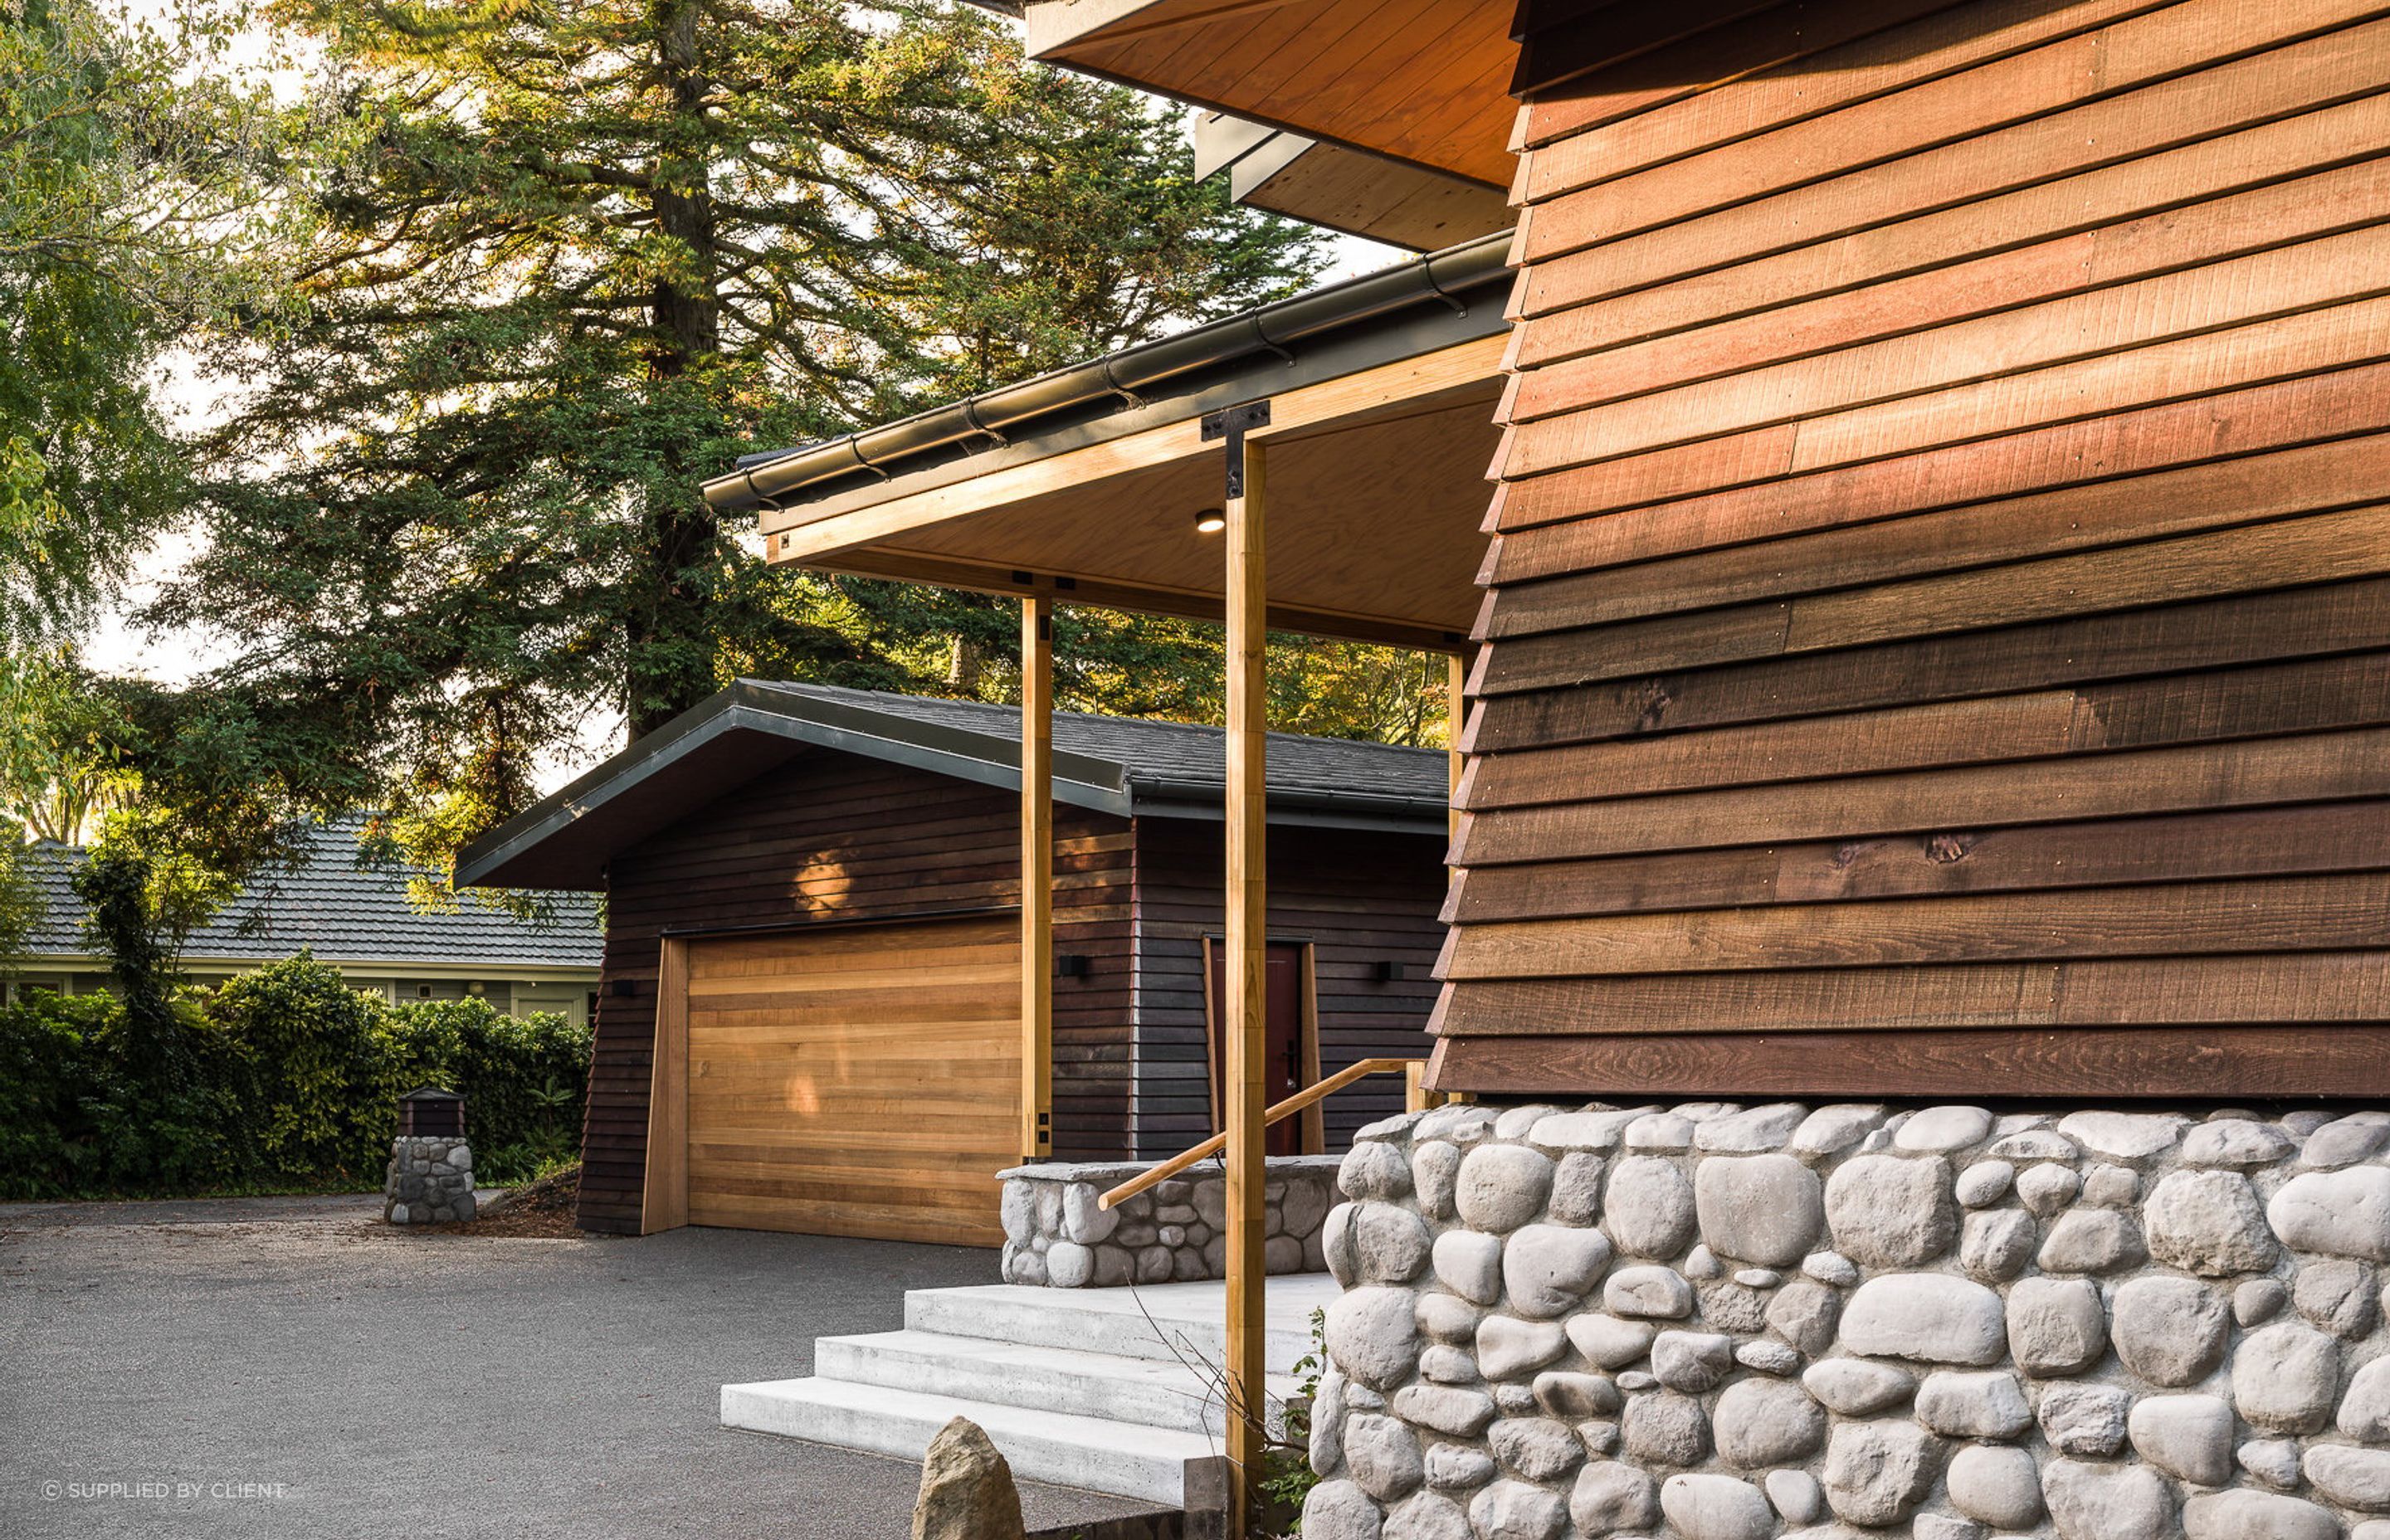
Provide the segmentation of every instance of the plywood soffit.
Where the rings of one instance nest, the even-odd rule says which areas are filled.
[[[1224,578],[1220,543],[1199,531],[1197,514],[1224,503],[1225,458],[1201,434],[1202,418],[1228,407],[1267,402],[1271,418],[1254,436],[1270,458],[1282,507],[1271,554],[1270,623],[1277,628],[1434,650],[1458,650],[1475,622],[1486,492],[1483,472],[1497,449],[1509,281],[1507,234],[1500,233],[905,419],[798,450],[749,456],[703,489],[717,508],[757,507],[767,559],[823,571],[1202,619],[1219,618]]]
[[[1447,651],[1460,647],[1477,612],[1485,467],[1497,447],[1501,335],[1272,396],[1273,425],[1262,435],[1279,511],[1271,554],[1272,624],[1287,629]],[[778,563],[1206,619],[1219,616],[1223,577],[1219,540],[1196,529],[1196,514],[1222,503],[1224,468],[1219,445],[1202,441],[1199,417],[1190,417],[1049,455],[988,456],[986,470],[968,477],[926,471],[763,517],[768,558]]]
[[[1308,136],[1330,141],[1495,188],[1506,187],[1512,173],[1509,139],[1515,107],[1508,93],[1518,55],[1510,0],[1429,0],[1406,6],[1404,25],[1389,28],[1380,0],[1030,0],[1022,8],[1033,57]]]
[[[1201,114],[1191,129],[1198,177],[1224,173],[1233,199],[1245,205],[1417,251],[1438,250],[1510,228],[1514,217],[1506,194],[1470,181],[1214,112]]]

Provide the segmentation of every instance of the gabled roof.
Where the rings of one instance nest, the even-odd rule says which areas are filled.
[[[1019,789],[1020,714],[1017,707],[743,679],[650,734],[460,853],[456,879],[459,886],[596,889],[608,858],[759,775],[813,751],[855,753],[989,786]],[[1223,732],[1215,727],[1059,712],[1053,719],[1056,800],[1119,815],[1218,819],[1224,788]],[[1272,733],[1266,751],[1272,820],[1442,836],[1446,826],[1448,761],[1441,751]]]
[[[540,920],[529,920],[468,901],[452,913],[426,913],[410,905],[405,886],[414,870],[361,864],[358,820],[345,820],[308,830],[306,856],[298,869],[262,877],[189,939],[183,951],[184,961],[277,959],[307,947],[326,961],[416,963],[493,968],[598,968],[604,941],[594,901],[578,895],[559,898]],[[39,957],[90,956],[82,926],[86,910],[69,884],[84,853],[75,848],[47,842],[32,847],[29,865],[45,911],[29,943],[29,956]]]

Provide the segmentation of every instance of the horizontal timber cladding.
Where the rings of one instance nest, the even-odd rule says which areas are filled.
[[[1673,1094],[1689,1085],[1736,1084],[1747,1095],[1983,1097],[1988,1085],[2013,1097],[2069,1097],[2086,1084],[2126,1087],[2147,1097],[2204,1098],[2223,1083],[2254,1098],[2344,1097],[2348,1078],[2371,1079],[2390,1049],[2390,1029],[2366,1026],[2304,1028],[2294,1052],[2286,1049],[2279,1028],[2084,1029],[2040,1033],[1961,1031],[1908,1033],[1895,1041],[1841,1032],[1749,1035],[1658,1033],[1601,1038],[1575,1035],[1504,1039],[1450,1038],[1440,1046],[1435,1073],[1450,1084],[1468,1084],[1489,1095],[1532,1096],[1594,1080],[1613,1095]]]
[[[608,870],[608,928],[585,1140],[579,1223],[593,1229],[636,1234],[640,1230],[660,941],[662,935],[910,917],[1019,904],[1019,802],[1012,793],[860,756],[815,753],[771,771],[612,859]],[[1073,1159],[1120,1158],[1129,1148],[1131,988],[1128,917],[1132,833],[1126,820],[1060,805],[1056,810],[1056,952],[1088,957],[1086,975],[1056,979],[1054,1098],[1057,1156]],[[1006,1008],[1017,1010],[1017,990],[999,991]],[[1009,1118],[1018,1091],[1008,1086],[1002,1105]]]
[[[1445,931],[1437,912],[1446,890],[1438,841],[1431,836],[1281,826],[1271,828],[1266,854],[1270,938],[1308,943],[1313,949],[1319,1070],[1324,1076],[1368,1057],[1422,1058],[1431,1046],[1423,1031],[1436,991],[1431,973]],[[1223,850],[1218,824],[1142,818],[1137,822],[1136,943],[1138,955],[1137,1131],[1142,1159],[1173,1155],[1212,1133],[1206,1064],[1203,940],[1223,934]],[[1405,1090],[1399,1078],[1368,1078],[1326,1099],[1323,1126],[1330,1150],[1344,1149],[1356,1128],[1402,1109]],[[1399,964],[1404,978],[1381,978],[1381,964]]]
[[[970,918],[850,925],[687,942],[686,1210],[691,1224],[960,1244],[1001,1244],[996,1174],[1019,1160],[1021,925],[1013,913]]]
[[[1777,6],[1608,60],[1561,19],[1539,48],[1529,6],[1514,319],[1456,854],[1435,1021],[1441,1084],[1492,1093],[2383,1095],[2390,1084],[2390,6],[2363,0],[1977,0],[1959,5],[1832,0]]]

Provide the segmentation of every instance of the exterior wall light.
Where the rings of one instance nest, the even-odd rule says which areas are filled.
[[[1194,527],[1200,534],[1215,534],[1224,531],[1227,523],[1225,512],[1222,508],[1212,507],[1200,510],[1194,517]]]

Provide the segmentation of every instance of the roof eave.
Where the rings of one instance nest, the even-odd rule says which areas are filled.
[[[1348,806],[1272,793],[1266,819],[1271,827],[1325,828],[1429,837],[1443,841],[1448,832],[1446,812],[1441,807],[1431,812],[1414,811],[1390,804],[1384,811],[1354,810]],[[1157,797],[1140,800],[1136,805],[1137,816],[1208,823],[1225,823],[1225,804],[1217,793],[1209,800]]]
[[[1502,231],[1034,379],[996,388],[912,417],[790,451],[743,456],[738,468],[701,484],[709,504],[724,510],[797,504],[859,478],[882,480],[1010,444],[1074,422],[1106,401],[1133,408],[1182,394],[1239,361],[1265,358],[1291,365],[1304,350],[1380,330],[1402,334],[1419,306],[1466,313],[1484,288],[1507,282],[1510,231]]]
[[[661,829],[695,802],[639,818],[628,813],[598,848],[569,857],[557,854],[545,870],[522,866],[535,853],[668,770],[737,733],[783,740],[794,748],[854,753],[1018,793],[1020,783],[1018,739],[903,717],[760,681],[740,680],[466,848],[456,864],[456,887],[603,888],[603,864],[612,852]],[[1222,817],[1222,787],[1215,778],[1132,776],[1126,764],[1095,755],[1058,751],[1053,758],[1056,802],[1125,819],[1137,816],[1216,821]],[[1281,788],[1267,793],[1271,823],[1442,835],[1446,816],[1442,803],[1394,794]],[[739,775],[703,795],[703,801],[728,794],[759,770]],[[559,870],[573,874],[572,882],[557,880]]]
[[[911,722],[742,679],[466,848],[456,859],[457,887],[537,886],[506,875],[508,866],[665,770],[732,733],[748,732],[813,749],[851,752],[995,787],[1019,789],[1018,741],[929,724]],[[1054,794],[1058,802],[1126,818],[1132,810],[1121,765],[1087,756],[1056,753]],[[585,874],[585,886],[594,892],[604,884],[593,868]],[[1010,754],[1009,765],[992,756]]]
[[[1385,832],[1431,834],[1442,839],[1448,831],[1448,807],[1446,802],[1392,793],[1279,788],[1266,792],[1266,816],[1275,825],[1361,829]],[[1219,782],[1199,777],[1178,777],[1144,775],[1135,777],[1130,787],[1138,816],[1219,822],[1225,819],[1224,788]]]

